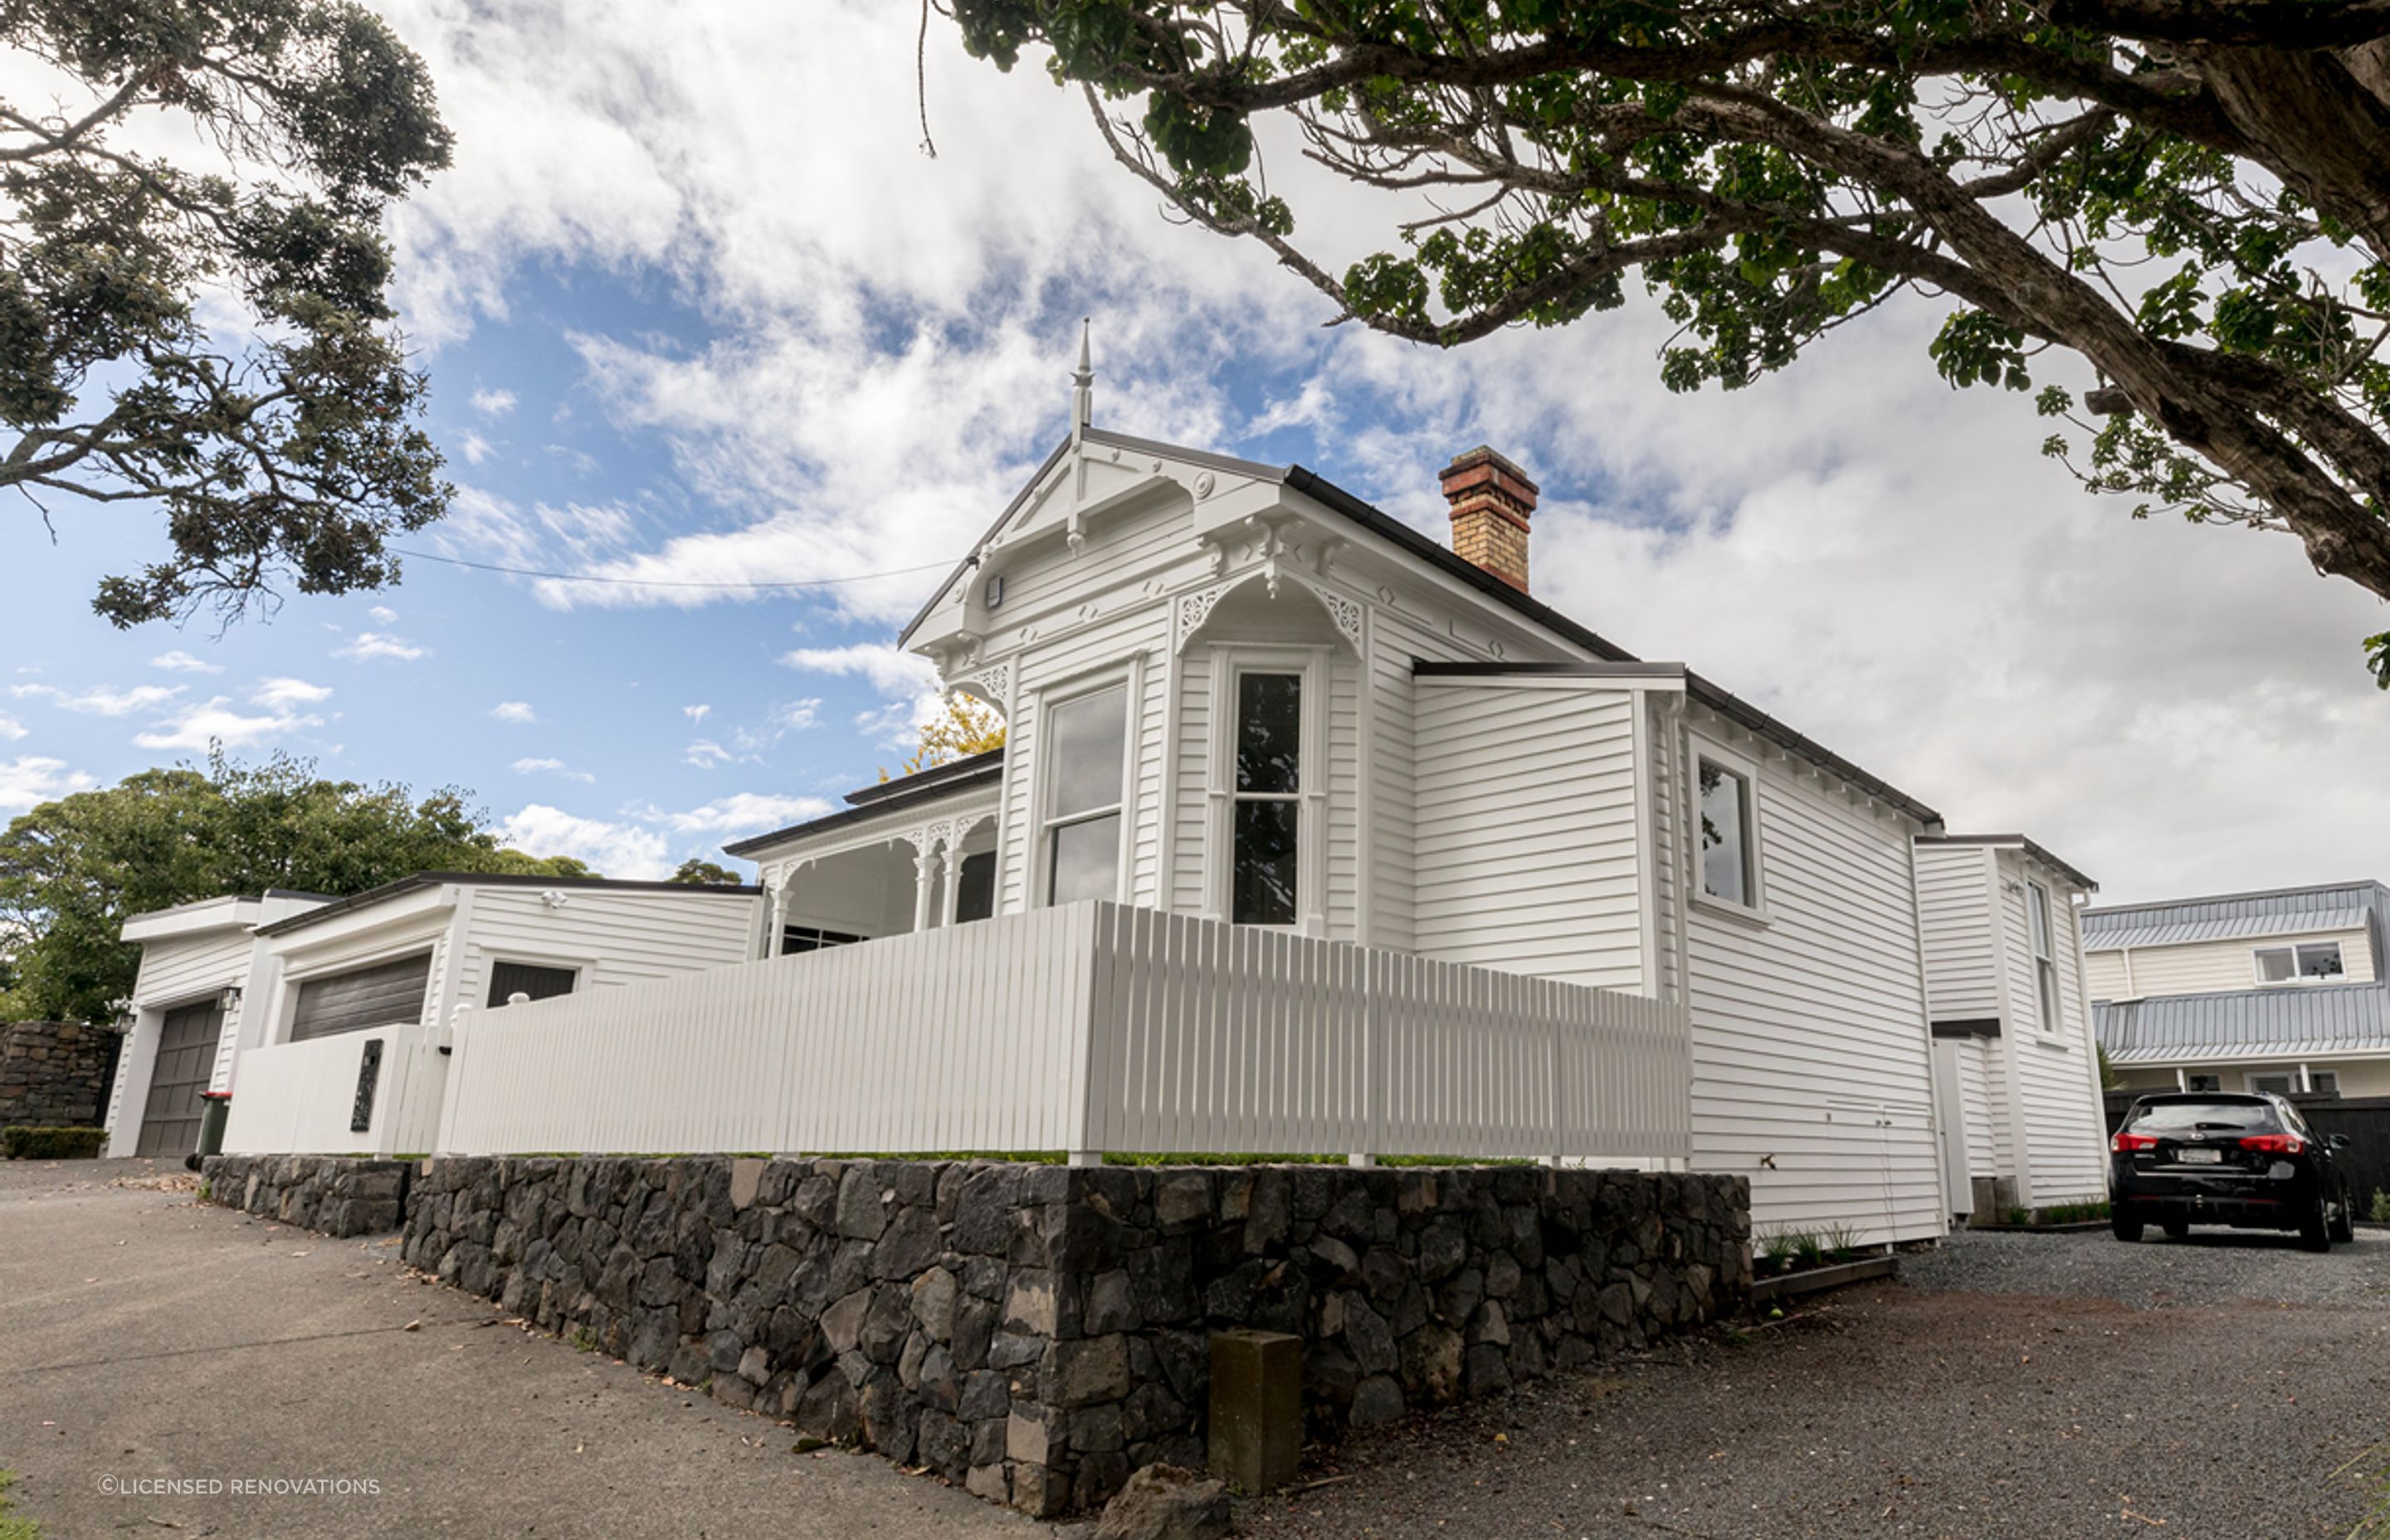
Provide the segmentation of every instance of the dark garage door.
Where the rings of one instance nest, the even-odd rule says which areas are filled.
[[[341,1033],[419,1020],[422,1017],[431,956],[427,953],[397,961],[302,982],[289,1035],[293,1042]]]
[[[170,1010],[165,1017],[144,1108],[136,1154],[172,1158],[197,1150],[202,1108],[201,1094],[209,1088],[223,1021],[219,1007],[213,1002]]]

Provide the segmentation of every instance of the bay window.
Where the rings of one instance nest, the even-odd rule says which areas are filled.
[[[1255,671],[1237,675],[1230,894],[1230,919],[1239,924],[1295,925],[1299,917],[1303,769],[1303,674]]]
[[[1117,900],[1123,819],[1127,688],[1115,685],[1053,704],[1047,711],[1041,756],[1045,763],[1046,804],[1041,823],[1048,905],[1062,905],[1086,899]]]

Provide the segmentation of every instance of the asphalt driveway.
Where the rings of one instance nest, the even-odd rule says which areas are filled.
[[[1703,1540],[1902,1536],[2030,1540],[2144,1534],[2173,1540],[2342,1539],[2365,1512],[2364,1494],[2340,1469],[2390,1432],[2390,1237],[2361,1229],[2359,1242],[2315,1257],[2265,1236],[2196,1235],[2191,1242],[2120,1245],[2104,1235],[1964,1235],[1906,1268],[1911,1281],[1853,1288],[1779,1325],[1687,1344],[1601,1375],[1549,1380],[1530,1393],[1350,1439],[1307,1474],[1326,1485],[1244,1508],[1242,1527],[1260,1536],[1698,1537]]]
[[[339,1241],[193,1203],[190,1193],[126,1184],[173,1182],[178,1171],[146,1161],[0,1166],[0,1467],[21,1473],[10,1499],[53,1540],[115,1535],[350,1540],[366,1536],[713,1537],[716,1536],[1022,1538],[1049,1529],[867,1457],[827,1451],[797,1456],[786,1430],[694,1395],[675,1394],[623,1366],[507,1325],[495,1306],[405,1277],[392,1242]]]

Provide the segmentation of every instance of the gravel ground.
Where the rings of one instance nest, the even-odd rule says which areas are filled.
[[[1601,1374],[1555,1378],[1532,1392],[1349,1438],[1305,1474],[1327,1484],[1243,1507],[1241,1530],[1267,1536],[1690,1536],[1716,1540],[1914,1536],[2024,1540],[2156,1532],[2177,1540],[2341,1539],[2366,1511],[2358,1482],[2334,1473],[2382,1438],[2390,1385],[2390,1310],[2384,1310],[2390,1238],[2360,1231],[2361,1242],[2316,1257],[2255,1236],[2126,1247],[2102,1235],[1959,1237],[1935,1256],[1904,1259],[1907,1279],[1846,1290],[1756,1330],[1715,1333]]]
[[[2141,1309],[2253,1303],[2390,1310],[2390,1231],[2359,1227],[2356,1241],[2319,1254],[2304,1251],[2294,1235],[2197,1229],[2183,1240],[2170,1240],[2152,1228],[2139,1244],[2122,1244],[2104,1231],[2043,1236],[2000,1232],[1965,1233],[1935,1251],[1904,1258],[1901,1277],[1913,1289],[2109,1299]]]
[[[0,1161],[0,1202],[71,1192],[129,1187],[196,1187],[197,1175],[186,1171],[179,1157],[171,1160],[138,1158],[61,1161]]]

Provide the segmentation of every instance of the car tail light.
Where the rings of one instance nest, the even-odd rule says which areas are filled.
[[[2128,1132],[2119,1132],[2112,1137],[2112,1151],[2120,1153],[2155,1149],[2159,1141],[2155,1136]]]
[[[2287,1155],[2297,1155],[2303,1153],[2306,1147],[2306,1141],[2293,1134],[2268,1134],[2242,1137],[2239,1142],[2242,1149],[2265,1153]]]

